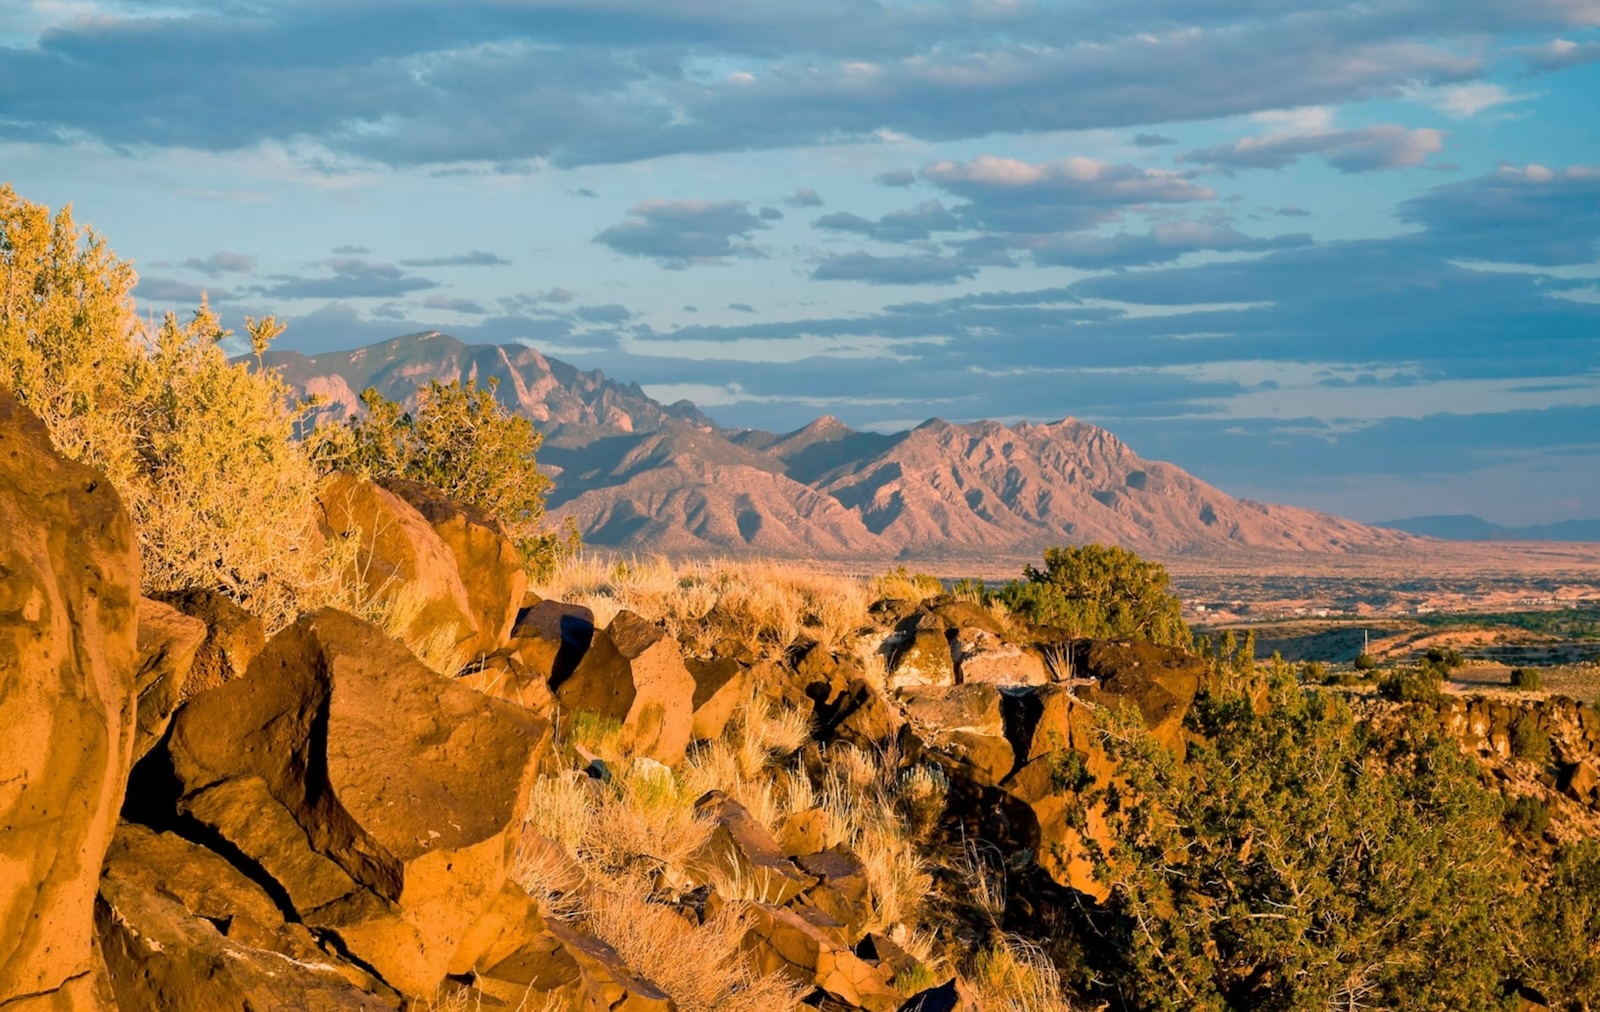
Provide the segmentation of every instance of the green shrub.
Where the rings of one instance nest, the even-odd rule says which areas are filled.
[[[1435,670],[1428,668],[1420,668],[1393,672],[1379,679],[1376,686],[1379,695],[1392,701],[1403,702],[1436,702],[1442,695],[1440,678]]]
[[[1540,674],[1536,669],[1522,668],[1514,668],[1510,673],[1510,686],[1515,689],[1526,691],[1538,691],[1541,687],[1541,679]]]
[[[1108,817],[1115,844],[1101,868],[1114,893],[1092,928],[1105,934],[1090,988],[1125,1009],[1495,1009],[1512,955],[1519,911],[1504,899],[1516,889],[1499,828],[1502,800],[1480,785],[1473,760],[1421,719],[1379,736],[1356,719],[1337,694],[1291,692],[1263,714],[1247,694],[1202,695],[1191,712],[1189,753],[1180,765],[1152,740],[1135,713],[1105,724],[1102,739],[1127,780],[1126,802],[1114,805]]]
[[[1577,1010],[1600,1008],[1600,842],[1586,840],[1563,847],[1556,857],[1552,872],[1537,892],[1527,929],[1525,970],[1527,982],[1552,999],[1554,1008]]]
[[[1362,653],[1354,659],[1353,665],[1356,670],[1366,672],[1376,670],[1379,665],[1375,657],[1368,653]]]
[[[1326,664],[1314,660],[1305,662],[1302,671],[1302,680],[1311,684],[1322,684],[1327,675]]]
[[[1548,807],[1542,799],[1533,795],[1519,795],[1507,801],[1503,820],[1508,829],[1526,836],[1541,837],[1551,821]]]
[[[1425,656],[1427,663],[1433,666],[1447,671],[1462,667],[1465,663],[1464,656],[1454,649],[1448,649],[1435,646],[1428,649]]]
[[[1540,766],[1548,765],[1552,757],[1552,747],[1548,733],[1538,725],[1537,721],[1532,715],[1524,714],[1517,718],[1511,730],[1510,744],[1512,755]]]
[[[1172,592],[1167,569],[1119,546],[1091,545],[1050,548],[1044,552],[1044,570],[1028,565],[1022,581],[1011,581],[997,595],[1010,610],[1036,623],[1064,627],[1079,636],[1099,638],[1136,638],[1188,648],[1194,640],[1181,615],[1181,600]]]

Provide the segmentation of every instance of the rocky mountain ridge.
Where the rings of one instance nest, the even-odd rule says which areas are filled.
[[[1312,511],[1237,499],[1170,464],[1145,460],[1107,430],[1070,418],[1051,423],[948,422],[937,418],[900,433],[860,432],[829,416],[787,434],[722,429],[687,401],[661,406],[637,387],[582,372],[523,346],[470,346],[433,332],[349,352],[268,357],[296,389],[329,397],[328,415],[340,418],[357,409],[357,391],[369,385],[403,401],[426,379],[499,379],[502,400],[548,433],[540,464],[557,480],[550,502],[553,519],[574,518],[591,546],[627,551],[852,560],[1028,556],[1053,543],[1110,542],[1169,557],[1245,552],[1343,554],[1400,550],[1418,543],[1412,536]]]

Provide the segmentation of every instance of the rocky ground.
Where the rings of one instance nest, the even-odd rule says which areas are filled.
[[[1094,731],[1097,711],[1131,707],[1162,746],[1183,755],[1186,713],[1207,675],[1207,662],[1175,649],[1139,643],[1076,641],[947,596],[882,598],[850,622],[823,620],[824,600],[788,630],[753,627],[723,599],[688,627],[533,594],[495,521],[410,483],[338,478],[323,491],[322,534],[362,545],[359,579],[386,608],[382,626],[330,609],[273,630],[214,593],[140,597],[133,531],[108,485],[52,452],[42,426],[0,393],[0,654],[7,684],[0,711],[0,1010],[424,1009],[757,1010],[793,1007],[887,1010],[1066,1009],[1048,962],[1037,957],[1055,909],[1106,899],[1091,855],[1110,848],[1097,790],[1117,776]],[[1600,718],[1572,702],[1450,700],[1427,711],[1518,793],[1535,792],[1585,826],[1600,803]],[[1526,716],[1548,733],[1558,776],[1516,766],[1511,730]]]

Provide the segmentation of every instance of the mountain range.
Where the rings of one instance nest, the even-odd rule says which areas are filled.
[[[1503,526],[1471,514],[1449,514],[1424,516],[1381,522],[1378,526],[1436,539],[1463,541],[1525,541],[1600,542],[1600,519],[1577,519],[1548,524],[1517,527]]]
[[[757,554],[767,557],[849,560],[1029,557],[1048,545],[1102,541],[1164,556],[1214,556],[1225,553],[1383,553],[1419,544],[1413,535],[1313,511],[1234,498],[1169,463],[1144,460],[1108,430],[1070,418],[1049,424],[953,423],[938,419],[892,434],[857,431],[828,416],[785,434],[721,428],[688,401],[662,406],[639,387],[578,369],[523,346],[473,346],[433,331],[354,350],[315,354],[269,353],[267,358],[298,391],[325,395],[324,417],[342,418],[359,409],[358,393],[370,385],[391,398],[415,404],[415,388],[428,380],[498,380],[497,394],[510,409],[531,418],[547,436],[539,461],[556,482],[549,503],[552,518],[575,517],[588,545],[683,556]]]

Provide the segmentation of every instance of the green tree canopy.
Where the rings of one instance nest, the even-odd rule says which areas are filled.
[[[1167,645],[1190,647],[1192,637],[1181,615],[1181,602],[1172,589],[1166,568],[1119,546],[1090,544],[1046,549],[1043,570],[1030,565],[1025,568],[1023,580],[1011,582],[998,594],[1008,607],[1035,622],[1066,627],[1081,636],[1100,638],[1118,637],[1139,638]]]

